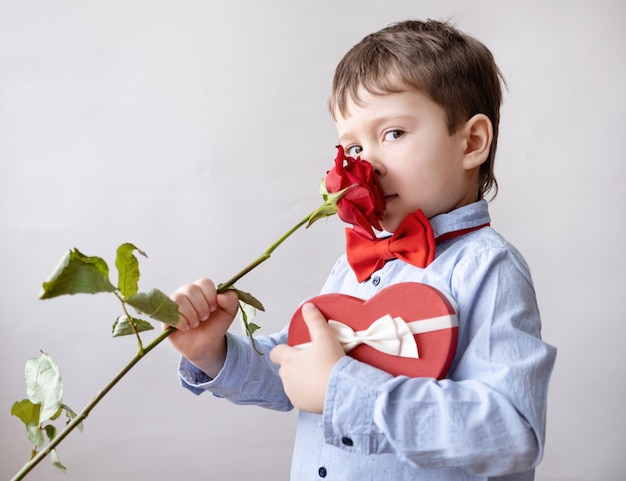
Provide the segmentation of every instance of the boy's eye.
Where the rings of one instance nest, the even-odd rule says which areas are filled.
[[[350,157],[357,157],[363,150],[361,146],[359,145],[352,145],[354,146],[349,146],[346,150],[346,154]]]
[[[391,141],[399,139],[404,133],[404,131],[400,130],[390,130],[384,134],[384,140],[387,141]]]

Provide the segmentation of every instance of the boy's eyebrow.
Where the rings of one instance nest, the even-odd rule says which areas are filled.
[[[409,120],[414,118],[414,116],[409,114],[397,114],[393,115],[390,115],[377,118],[372,121],[372,123],[377,123],[377,124],[390,122],[392,121],[396,121]]]

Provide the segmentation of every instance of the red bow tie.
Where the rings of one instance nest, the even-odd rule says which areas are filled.
[[[366,280],[370,277],[372,273],[381,268],[387,261],[397,258],[417,267],[426,267],[434,260],[436,249],[436,241],[442,242],[465,234],[490,224],[486,224],[444,234],[435,240],[431,224],[421,210],[417,210],[406,217],[391,237],[383,238],[369,239],[357,233],[351,228],[346,229],[346,249],[348,261],[354,271],[359,282]]]
[[[357,233],[352,228],[346,229],[346,248],[348,260],[356,275],[359,282],[368,279],[372,273],[379,269],[389,260],[397,258],[418,267],[425,267],[434,259],[436,247],[433,232],[430,223],[422,211],[418,210],[405,218],[391,237],[379,239],[369,239]]]

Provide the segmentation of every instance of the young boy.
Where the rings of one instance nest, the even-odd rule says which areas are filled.
[[[290,478],[297,481],[321,479],[338,480],[532,480],[543,451],[547,388],[557,350],[540,339],[540,318],[530,273],[521,255],[489,226],[489,214],[484,195],[496,185],[493,170],[501,100],[500,73],[487,47],[445,23],[410,21],[395,24],[363,39],[348,52],[337,68],[329,104],[345,154],[367,160],[377,172],[387,205],[380,225],[392,234],[406,216],[420,209],[429,218],[435,237],[456,232],[437,244],[434,261],[422,269],[394,259],[360,283],[344,255],[337,261],[321,293],[343,293],[367,300],[392,283],[422,282],[450,295],[458,306],[459,336],[456,354],[446,379],[396,377],[346,355],[320,311],[308,302],[302,311],[312,339],[312,347],[300,349],[286,345],[287,331],[255,338],[258,348],[267,355],[257,355],[246,337],[226,333],[237,311],[237,298],[231,291],[217,296],[213,283],[205,278],[182,287],[172,296],[180,305],[181,320],[170,340],[183,356],[179,372],[183,386],[198,394],[206,390],[239,404],[255,404],[278,410],[300,409],[300,414]]]

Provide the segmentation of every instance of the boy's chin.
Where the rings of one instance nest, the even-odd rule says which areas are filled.
[[[384,231],[390,233],[394,233],[398,228],[404,219],[410,214],[415,211],[409,212],[403,212],[398,214],[394,213],[386,213],[383,217],[383,219],[379,222]]]
[[[402,221],[390,218],[388,219],[384,218],[380,223],[380,224],[384,231],[390,233],[394,233],[397,229]]]

